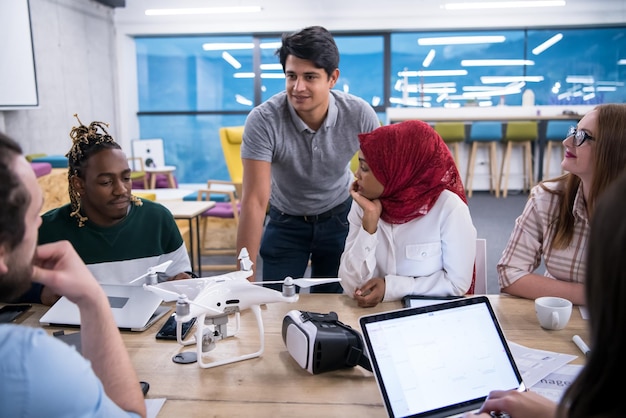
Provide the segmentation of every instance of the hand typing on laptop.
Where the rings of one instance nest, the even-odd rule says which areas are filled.
[[[471,418],[482,417],[489,418],[501,416],[514,418],[517,417],[550,418],[555,417],[557,404],[534,392],[529,391],[521,392],[514,390],[505,391],[495,390],[490,393],[487,399],[483,404],[478,413],[466,413],[463,418]],[[506,411],[504,414],[500,411]]]

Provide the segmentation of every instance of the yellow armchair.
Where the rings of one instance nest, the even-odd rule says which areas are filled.
[[[234,126],[232,127],[224,127],[220,128],[219,132],[222,149],[229,174],[232,182],[240,185],[243,181],[243,167],[241,157],[241,146],[244,127],[242,126]]]

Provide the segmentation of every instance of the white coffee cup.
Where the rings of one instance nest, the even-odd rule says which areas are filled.
[[[564,328],[567,324],[570,318],[572,311],[572,302],[566,299],[558,297],[552,297],[548,296],[535,299],[535,309],[537,317],[542,328],[552,330],[559,330]]]

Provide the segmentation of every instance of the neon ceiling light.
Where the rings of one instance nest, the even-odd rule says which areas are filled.
[[[526,0],[524,1],[503,1],[481,2],[453,3],[448,3],[443,5],[442,8],[449,10],[489,9],[518,8],[556,7],[562,7],[566,5],[566,0]]]
[[[430,49],[422,64],[422,65],[424,68],[428,68],[432,62],[436,54],[435,50],[434,49]]]
[[[433,45],[479,44],[502,43],[506,41],[506,36],[496,35],[498,36],[458,36],[442,37],[420,38],[417,39],[417,43],[422,46]]]
[[[578,75],[570,75],[566,77],[566,81],[567,83],[576,84],[593,84],[594,82],[594,77],[592,76]]]
[[[285,75],[282,73],[261,73],[260,77],[264,79],[284,79]],[[232,76],[235,78],[254,78],[254,73],[252,72],[239,72],[241,73],[236,73]]]
[[[544,80],[544,76],[483,76],[479,78],[483,84],[508,83],[523,81],[526,82],[540,82]]]
[[[532,54],[534,55],[538,55],[540,54],[557,43],[564,38],[563,37],[563,36],[560,32],[536,47],[532,50]]]
[[[216,14],[226,14],[249,13],[257,13],[262,11],[261,6],[246,6],[242,7],[219,7],[197,8],[184,8],[162,9],[149,9],[145,10],[145,15],[150,16],[161,16],[184,15],[193,15]]]
[[[398,77],[419,77],[440,76],[463,76],[468,74],[467,70],[424,70],[422,71],[402,71],[398,73]]]
[[[486,66],[531,66],[535,64],[535,62],[531,60],[515,59],[486,59],[482,60],[461,60],[461,66],[465,67]]]
[[[222,54],[222,58],[227,62],[234,68],[236,69],[240,69],[243,65],[235,58],[229,53],[227,51],[223,51]]]

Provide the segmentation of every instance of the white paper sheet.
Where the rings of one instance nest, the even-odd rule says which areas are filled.
[[[151,399],[145,399],[145,401],[147,412],[147,418],[156,418],[158,414],[163,406],[166,400],[166,398],[155,398]]]
[[[583,365],[571,365],[569,364],[562,367],[540,380],[540,381],[529,389],[551,400],[556,403],[558,403],[562,397],[565,391],[574,380],[583,368]]]
[[[524,381],[528,388],[532,387],[545,377],[573,360],[577,358],[577,356],[541,350],[533,349],[508,341],[509,347]]]

